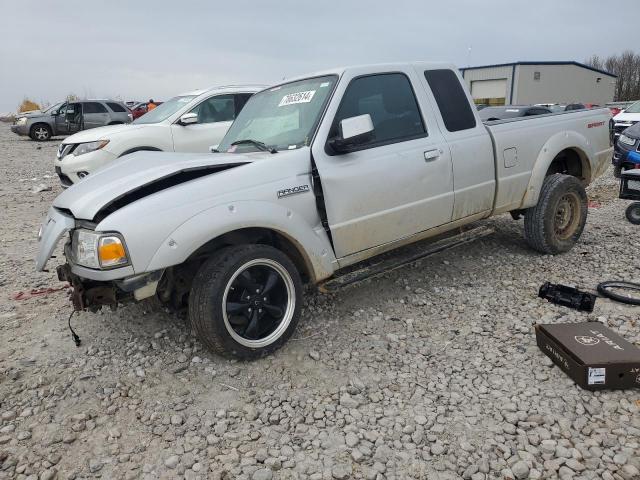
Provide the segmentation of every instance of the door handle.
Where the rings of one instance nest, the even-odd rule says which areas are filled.
[[[424,153],[424,157],[425,161],[431,161],[435,160],[439,157],[442,152],[442,150],[436,149],[432,150],[426,151]]]

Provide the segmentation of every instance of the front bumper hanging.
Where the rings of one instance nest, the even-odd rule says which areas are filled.
[[[60,281],[68,282],[72,287],[71,299],[74,309],[78,311],[87,310],[94,312],[98,310],[103,306],[109,306],[112,310],[116,309],[119,303],[127,303],[141,300],[155,295],[158,284],[165,270],[159,270],[118,280],[106,281],[99,281],[83,278],[73,273],[69,264],[65,264],[57,267],[56,272]]]

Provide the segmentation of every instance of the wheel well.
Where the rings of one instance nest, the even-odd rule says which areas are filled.
[[[279,250],[288,256],[297,268],[305,284],[313,279],[311,267],[304,256],[294,242],[281,233],[267,228],[246,228],[229,232],[209,241],[194,252],[186,261],[179,265],[167,269],[158,288],[158,295],[162,301],[167,303],[178,309],[185,307],[193,279],[203,262],[213,253],[225,247],[236,245],[257,244],[269,245]]]
[[[120,157],[139,151],[162,151],[161,149],[154,147],[148,146],[145,146],[141,147],[135,147],[128,150],[127,150],[120,155],[118,156]]]
[[[125,123],[121,121],[113,121],[107,124],[110,125],[119,125]]]
[[[279,250],[288,256],[296,266],[304,282],[308,282],[312,278],[310,266],[297,245],[290,239],[281,233],[267,228],[260,228],[252,227],[233,231],[222,235],[208,242],[191,255],[190,259],[207,257],[213,252],[227,246],[247,244],[260,244],[269,245]]]
[[[584,153],[577,150],[569,148],[559,152],[551,163],[547,171],[545,177],[556,173],[560,173],[573,176],[580,179],[585,184],[590,181],[591,175],[589,163]]]
[[[34,123],[30,128],[30,133],[32,133],[35,128],[39,126],[44,126],[50,130],[48,131],[52,131],[51,126],[45,122],[36,122],[38,123]]]

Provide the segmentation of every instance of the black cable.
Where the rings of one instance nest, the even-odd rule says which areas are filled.
[[[640,305],[640,297],[631,297],[613,292],[608,289],[615,288],[625,289],[638,292],[640,295],[640,284],[623,281],[606,281],[598,284],[597,289],[600,294],[615,301],[631,305]]]
[[[72,310],[72,311],[68,319],[68,327],[72,335],[73,340],[77,348],[81,345],[81,340],[74,330],[73,329],[71,325],[71,319],[76,310]]]

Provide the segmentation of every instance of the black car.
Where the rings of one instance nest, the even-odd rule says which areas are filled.
[[[545,107],[535,106],[524,106],[510,105],[508,106],[492,106],[482,109],[479,114],[482,121],[489,121],[509,119],[514,118],[552,113],[551,110]]]
[[[640,168],[640,122],[625,129],[618,137],[615,143],[614,148],[613,162],[614,168],[614,176],[619,177],[622,171],[625,170]]]

